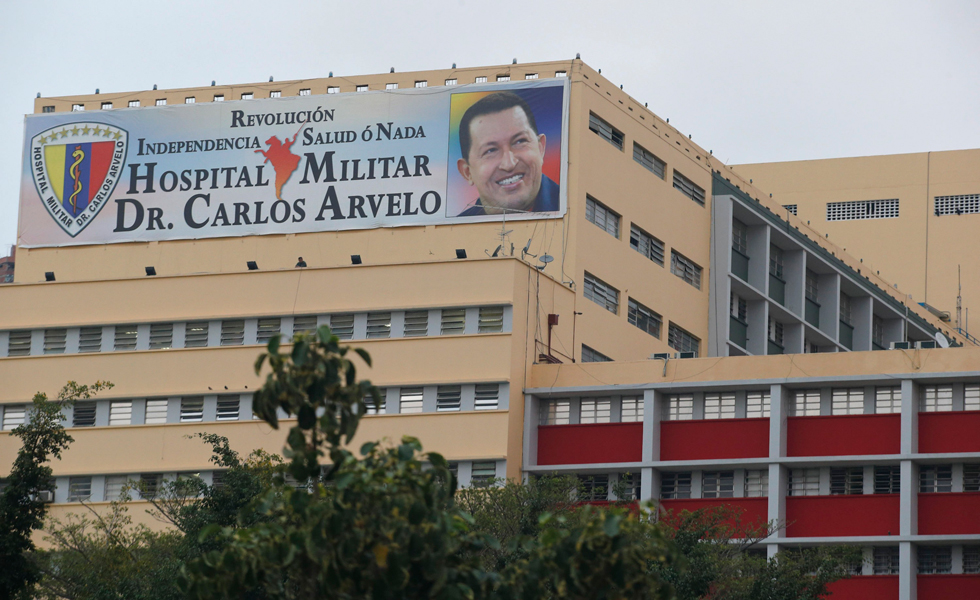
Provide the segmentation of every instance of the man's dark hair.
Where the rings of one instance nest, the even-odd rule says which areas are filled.
[[[470,127],[472,120],[477,117],[497,113],[515,107],[520,107],[526,115],[529,125],[535,134],[539,134],[533,113],[526,101],[515,93],[507,91],[494,93],[482,98],[466,110],[460,122],[459,129],[459,140],[463,159],[467,161],[472,141]]]

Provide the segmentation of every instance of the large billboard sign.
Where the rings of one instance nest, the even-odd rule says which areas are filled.
[[[568,98],[568,80],[512,82],[111,110],[26,116],[18,244],[24,247],[96,244],[466,223],[501,219],[534,219],[560,217],[566,212]]]

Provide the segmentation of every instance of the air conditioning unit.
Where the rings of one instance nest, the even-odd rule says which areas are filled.
[[[696,358],[698,353],[694,352],[678,352],[674,354],[674,358],[679,359],[683,359]]]
[[[929,340],[925,341],[915,341],[915,349],[929,349],[938,348],[939,346],[937,342],[933,340]]]
[[[908,341],[898,341],[894,342],[890,342],[889,349],[900,349],[907,350],[913,348],[913,343]]]
[[[43,503],[52,503],[54,500],[54,492],[50,490],[40,490],[37,495],[37,500]]]
[[[650,359],[655,360],[668,360],[672,357],[670,353],[655,353],[650,356]]]

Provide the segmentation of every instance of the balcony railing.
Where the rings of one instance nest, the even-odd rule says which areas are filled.
[[[844,321],[840,321],[840,343],[850,350],[853,350],[853,335],[854,327]]]
[[[732,273],[744,281],[748,282],[749,264],[749,257],[736,250],[733,247],[732,252]]]
[[[742,348],[747,348],[747,324],[734,316],[730,316],[730,340]]]
[[[769,278],[769,296],[781,305],[785,305],[785,282],[781,279],[770,273]]]
[[[820,304],[808,298],[805,301],[805,313],[804,315],[806,322],[814,327],[819,328]]]

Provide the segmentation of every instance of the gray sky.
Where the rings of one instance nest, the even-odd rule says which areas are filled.
[[[394,1],[296,2],[281,0],[126,2],[105,0],[68,2],[0,0],[0,203],[0,256],[15,241],[24,113],[32,111],[34,97],[148,89],[157,83],[161,88],[267,81],[270,74],[278,80],[371,73],[478,65],[568,59],[580,51],[583,60],[686,133],[729,164],[980,147],[980,2],[964,0],[907,1],[824,0],[806,4],[786,1],[544,2],[501,0],[491,3],[462,0],[433,2]]]

